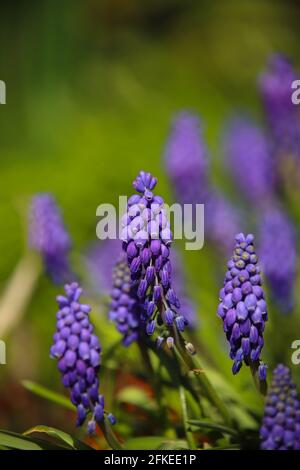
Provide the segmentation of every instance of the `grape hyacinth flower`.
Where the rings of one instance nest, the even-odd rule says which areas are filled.
[[[85,256],[85,262],[88,274],[89,284],[94,293],[104,296],[109,295],[111,288],[111,280],[114,267],[122,252],[122,247],[119,239],[107,239],[100,242],[98,242],[92,245]]]
[[[164,158],[166,169],[172,185],[176,199],[181,205],[188,204],[192,204],[192,219],[194,219],[195,209],[195,204],[205,204],[205,236],[220,247],[226,253],[228,250],[228,242],[237,232],[239,225],[238,221],[239,217],[235,210],[231,205],[222,195],[211,188],[208,172],[209,167],[207,159],[208,152],[205,146],[199,119],[196,114],[183,111],[175,118],[167,144]]]
[[[68,233],[65,227],[58,207],[53,197],[49,194],[39,194],[34,196],[31,203],[30,215],[29,239],[31,247],[40,253],[43,259],[46,271],[55,283],[60,284],[71,279],[71,272],[68,258],[71,245],[71,241]]]
[[[124,346],[128,346],[139,338],[140,324],[140,315],[142,308],[140,301],[137,295],[137,286],[131,282],[131,274],[127,262],[127,258],[124,252],[122,253],[114,267],[113,272],[113,288],[111,292],[111,300],[109,316],[110,320],[114,321],[117,329],[123,336],[123,342]]]
[[[201,126],[197,115],[186,111],[182,111],[175,117],[165,151],[165,162],[167,171],[174,189],[177,201],[182,204],[189,203],[203,203],[209,188],[207,176],[207,151],[204,145]]]
[[[275,54],[270,57],[267,70],[262,75],[259,81],[259,85],[270,129],[274,147],[273,150],[276,155],[281,155],[288,156],[292,155],[299,159],[300,157],[300,130],[299,109],[292,101],[292,83],[298,78],[295,70],[292,64],[284,55],[279,54]]]
[[[232,244],[231,242],[241,225],[239,214],[230,202],[219,193],[216,190],[215,192],[211,192],[205,204],[205,235],[221,249],[226,254],[230,252]]]
[[[156,345],[160,346],[165,340],[168,347],[172,349],[174,345],[173,330],[183,332],[188,322],[180,312],[180,303],[171,283],[172,266],[169,258],[172,239],[172,234],[162,198],[152,193],[158,181],[151,174],[141,171],[132,185],[139,194],[132,195],[128,200],[127,211],[123,218],[123,228],[122,232],[123,248],[126,254],[131,274],[131,279],[137,289],[137,295],[143,307],[140,317],[147,335],[152,336],[156,330],[160,330]]]
[[[57,329],[53,339],[54,342],[50,352],[52,358],[58,358],[58,368],[62,376],[62,382],[65,387],[71,389],[71,400],[77,409],[77,426],[81,426],[87,418],[88,414],[92,415],[87,426],[88,433],[92,434],[95,431],[96,423],[101,424],[103,421],[105,413],[104,408],[104,400],[103,396],[99,394],[99,383],[98,374],[100,366],[100,359],[101,347],[98,339],[93,331],[93,327],[89,318],[90,306],[79,302],[82,290],[76,282],[65,285],[65,296],[60,295],[56,298],[60,309],[57,313]],[[110,414],[107,417],[111,423],[116,422],[114,416]]]
[[[230,358],[234,361],[232,369],[233,374],[237,374],[242,366],[243,362],[253,370],[258,370],[258,376],[260,381],[265,381],[266,375],[266,366],[260,362],[261,353],[264,343],[263,334],[267,317],[267,308],[262,287],[262,282],[258,260],[253,244],[254,236],[250,234],[246,236],[241,233],[236,236],[236,243],[233,255],[227,265],[227,271],[224,282],[224,286],[220,292],[220,303],[218,307],[218,315],[223,321],[224,332],[230,345]]]
[[[260,244],[259,249],[262,266],[267,279],[271,288],[271,293],[280,306],[282,311],[289,312],[293,307],[293,290],[295,285],[297,268],[297,259],[296,244],[294,228],[287,215],[285,215],[281,209],[277,207],[269,207],[263,214],[260,221]]]
[[[260,431],[261,447],[262,450],[300,450],[300,402],[297,396],[297,392],[296,387],[291,378],[291,374],[289,369],[280,363],[273,372],[273,377],[269,389],[266,401],[264,416]]]
[[[230,172],[239,189],[248,200],[252,203],[259,206],[267,200],[271,200],[274,189],[274,175],[272,157],[267,139],[261,129],[248,119],[240,117],[233,119],[228,128],[224,138],[224,149]]]

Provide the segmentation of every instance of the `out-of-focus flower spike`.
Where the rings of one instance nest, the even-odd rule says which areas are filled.
[[[259,250],[262,266],[267,279],[270,285],[273,298],[277,301],[281,311],[287,313],[292,309],[294,304],[293,293],[296,279],[297,267],[297,257],[295,231],[292,223],[282,209],[276,206],[269,206],[263,213],[260,218],[259,229],[259,240],[260,238]]]
[[[274,175],[274,163],[267,139],[262,130],[249,119],[242,117],[236,117],[230,123],[224,137],[224,147],[228,167],[233,178],[237,186],[240,191],[248,201],[256,206],[262,206],[273,197],[275,180]]]
[[[293,156],[299,165],[300,151],[300,118],[298,106],[293,103],[292,98],[293,89],[291,84],[299,78],[293,65],[283,54],[273,54],[269,59],[266,71],[259,77],[259,86],[268,122],[273,145],[273,154],[282,159],[281,164],[286,166],[288,157]]]
[[[29,240],[31,247],[40,253],[44,261],[45,269],[49,274],[54,282],[60,284],[67,281],[70,281],[73,276],[71,272],[69,261],[69,253],[71,246],[71,241],[68,233],[65,227],[58,207],[53,197],[48,194],[37,194],[31,201],[29,220]]]

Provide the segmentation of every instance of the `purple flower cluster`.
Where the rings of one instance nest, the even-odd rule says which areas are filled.
[[[54,342],[50,352],[52,358],[58,358],[58,368],[62,376],[62,382],[65,387],[71,389],[71,401],[77,408],[77,426],[81,426],[90,412],[92,415],[87,426],[89,434],[95,431],[96,423],[101,424],[104,418],[104,400],[103,396],[99,394],[99,383],[98,374],[100,366],[100,357],[101,349],[99,341],[97,337],[93,332],[93,327],[89,318],[90,306],[78,302],[83,291],[76,282],[65,286],[66,297],[61,295],[57,297],[59,308],[57,315],[57,330],[53,338]],[[111,413],[106,416],[112,424],[116,421]]]
[[[299,111],[298,107],[294,105],[291,98],[292,94],[292,82],[298,78],[293,66],[286,57],[280,54],[275,54],[270,57],[268,68],[260,78],[259,84],[273,141],[275,155],[293,155],[300,158],[300,128]]]
[[[267,200],[272,198],[274,187],[274,175],[272,157],[267,139],[264,135],[262,130],[249,120],[241,117],[235,119],[231,122],[225,135],[224,144],[225,152],[231,174],[239,189],[250,202],[260,206]]]
[[[219,193],[215,191],[216,192],[211,192],[205,204],[205,233],[212,242],[214,242],[217,247],[221,247],[225,253],[230,253],[232,246],[232,240],[237,232],[241,229],[241,223],[239,215],[229,200]]]
[[[122,220],[124,228],[122,232],[123,248],[126,253],[132,281],[137,289],[137,295],[143,307],[140,319],[145,325],[146,334],[152,335],[158,327],[163,334],[157,337],[157,345],[161,345],[165,338],[169,348],[173,348],[174,340],[172,334],[173,327],[183,332],[188,322],[179,312],[180,302],[171,284],[172,267],[169,259],[172,236],[163,200],[160,196],[155,196],[152,192],[158,180],[150,174],[141,171],[132,185],[139,194],[129,197],[127,211]]]
[[[282,310],[288,312],[293,306],[293,291],[296,279],[297,265],[296,240],[293,226],[287,215],[285,215],[279,207],[269,207],[263,214],[260,221],[260,244],[259,249],[263,270],[269,282],[274,299],[279,303]]]
[[[300,450],[300,403],[297,397],[297,390],[291,378],[291,374],[288,368],[281,364],[276,367],[273,373],[273,377],[269,389],[266,401],[265,411],[262,425],[260,430],[261,450]]]
[[[88,278],[89,284],[94,293],[102,296],[108,295],[111,289],[111,278],[116,263],[122,253],[121,241],[117,239],[107,239],[93,244],[89,249],[85,257],[85,262],[88,274]]]
[[[175,191],[176,198],[181,204],[190,203],[202,203],[208,193],[209,187],[207,176],[207,151],[204,145],[201,126],[197,115],[189,112],[183,111],[175,117],[167,144],[165,154],[165,160],[167,171]]]
[[[140,314],[142,307],[140,303],[140,300],[137,295],[137,286],[131,282],[131,277],[130,270],[127,263],[127,259],[125,253],[122,253],[113,270],[113,288],[111,292],[111,296],[112,300],[110,306],[109,319],[115,322],[117,330],[123,335],[123,343],[126,347],[138,339],[140,330]]]
[[[59,209],[51,195],[47,194],[39,194],[32,198],[30,213],[30,222],[29,235],[30,245],[42,255],[45,267],[54,282],[59,284],[70,280],[71,272],[68,258],[71,245],[71,241],[68,233],[65,228]]]
[[[181,112],[175,119],[173,124],[166,148],[165,155],[165,163],[168,175],[171,181],[177,201],[181,204],[205,204],[205,236],[226,252],[228,251],[228,239],[230,241],[240,226],[238,214],[233,206],[219,193],[212,189],[208,173],[207,150],[204,144],[202,132],[198,117],[194,114],[187,112]],[[191,216],[194,218],[194,211]]]
[[[262,287],[262,281],[258,264],[258,259],[253,244],[254,237],[250,234],[246,236],[241,233],[236,236],[236,243],[233,255],[227,265],[228,270],[225,277],[224,286],[220,292],[220,303],[218,309],[218,315],[223,321],[224,332],[230,344],[230,358],[234,361],[232,369],[233,374],[238,373],[244,361],[245,365],[257,366],[260,380],[265,380],[266,376],[266,367],[263,363],[259,363],[262,348],[264,343],[263,334],[267,317],[267,308]]]

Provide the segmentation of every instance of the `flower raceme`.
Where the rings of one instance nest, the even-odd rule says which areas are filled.
[[[99,383],[98,374],[100,366],[100,359],[101,347],[97,336],[94,334],[92,325],[89,318],[90,306],[79,302],[82,290],[76,282],[65,286],[65,296],[60,295],[56,298],[60,309],[57,313],[57,328],[53,338],[53,344],[50,351],[51,357],[58,359],[58,368],[62,376],[62,382],[65,387],[71,389],[71,400],[77,409],[77,426],[81,426],[87,418],[88,414],[92,414],[87,426],[88,432],[91,434],[95,431],[96,423],[101,424],[103,421],[105,413],[104,408],[104,397],[99,394]],[[116,423],[113,414],[108,414],[107,417],[112,424]]]
[[[258,260],[253,244],[254,237],[250,234],[246,236],[241,233],[236,236],[236,246],[232,257],[227,264],[227,271],[224,282],[224,286],[220,292],[220,303],[218,309],[218,315],[223,321],[224,332],[230,345],[230,358],[234,361],[232,369],[233,374],[237,374],[244,363],[249,366],[257,366],[259,379],[264,382],[266,375],[266,366],[260,362],[261,351],[264,343],[263,334],[267,318],[267,308],[262,287],[262,282]]]
[[[225,152],[229,169],[241,192],[247,200],[256,205],[260,206],[268,200],[272,199],[274,191],[274,165],[268,141],[262,130],[249,119],[241,117],[237,117],[231,121],[224,137],[224,142]]]
[[[196,114],[186,111],[182,111],[175,117],[165,151],[165,162],[166,168],[174,189],[177,200],[182,204],[186,203],[191,204],[203,203],[206,199],[209,191],[207,150],[204,144],[203,133],[200,120]]]
[[[262,266],[266,277],[270,285],[272,297],[278,302],[280,309],[283,313],[287,313],[291,311],[294,305],[294,292],[297,270],[297,256],[296,247],[295,228],[290,220],[280,207],[272,206],[265,210],[260,219],[259,230],[260,240],[259,249]]]
[[[299,160],[300,156],[300,128],[299,111],[298,106],[293,103],[292,98],[292,84],[298,77],[293,65],[284,55],[278,54],[274,54],[270,57],[267,69],[260,78],[259,85],[273,143],[273,150],[276,155],[293,156]]]
[[[261,447],[262,450],[300,450],[300,403],[297,394],[296,388],[291,378],[291,374],[288,368],[281,364],[275,368],[266,401],[264,417],[260,431]]]
[[[137,292],[137,285],[131,282],[131,276],[125,253],[122,253],[117,261],[113,270],[113,288],[111,292],[111,299],[109,317],[116,325],[117,330],[123,335],[123,342],[124,346],[128,346],[139,338],[140,326],[140,312],[142,307]]]
[[[219,192],[212,188],[209,173],[208,151],[205,145],[201,123],[196,114],[191,112],[183,111],[178,114],[174,119],[164,155],[164,163],[173,188],[176,199],[180,204],[191,204],[195,207],[196,204],[205,204],[205,236],[214,243],[226,253],[229,251],[228,241],[236,234],[240,226],[239,216],[235,209],[227,199]]]
[[[59,284],[70,280],[71,272],[68,258],[71,245],[71,241],[68,233],[65,227],[58,207],[53,197],[48,194],[39,194],[34,196],[31,203],[30,214],[29,240],[32,247],[41,254],[45,265],[45,269],[55,283]]]
[[[122,221],[123,225],[122,237],[124,250],[126,254],[131,276],[131,281],[136,287],[137,296],[140,300],[142,307],[140,318],[146,332],[150,337],[159,328],[160,333],[156,340],[159,347],[165,340],[171,350],[174,344],[173,329],[183,332],[187,324],[186,318],[180,313],[180,302],[172,286],[172,268],[170,260],[170,251],[172,240],[172,234],[164,207],[164,202],[162,197],[152,194],[158,180],[150,174],[141,171],[132,185],[139,194],[135,194],[129,198],[127,209]]]

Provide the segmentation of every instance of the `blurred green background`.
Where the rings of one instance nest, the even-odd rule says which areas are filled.
[[[205,137],[209,145],[213,180],[238,202],[238,198],[222,168],[222,153],[220,149],[220,133],[228,116],[235,110],[247,108],[260,122],[263,116],[256,86],[257,76],[264,67],[269,54],[276,50],[286,53],[299,65],[299,42],[300,6],[298,1],[248,0],[244,1],[140,0],[43,0],[22,0],[17,3],[11,2],[1,3],[0,28],[0,79],[7,83],[7,105],[0,105],[0,254],[0,289],[4,289],[8,279],[22,255],[26,245],[26,208],[30,195],[40,191],[52,192],[57,199],[74,242],[73,258],[76,265],[80,254],[91,241],[95,241],[96,207],[103,202],[117,203],[119,194],[129,194],[131,182],[141,168],[159,176],[159,192],[167,198],[172,195],[161,160],[172,114],[185,107],[198,111],[204,123]],[[32,425],[41,422],[71,431],[74,423],[54,407],[25,391],[19,383],[25,378],[62,390],[54,361],[49,360],[49,349],[55,325],[55,296],[59,290],[45,277],[41,277],[22,322],[15,326],[7,340],[7,365],[0,365],[0,426],[22,431]],[[230,365],[220,323],[215,317],[219,288],[225,268],[223,260],[217,259],[210,248],[206,247],[197,254],[186,254],[189,291],[199,307],[203,343],[208,345],[215,363],[236,387],[251,391],[246,370],[232,380]],[[113,328],[103,321],[100,330],[102,344],[109,346],[116,337]],[[129,366],[136,352],[133,346],[124,364]]]

